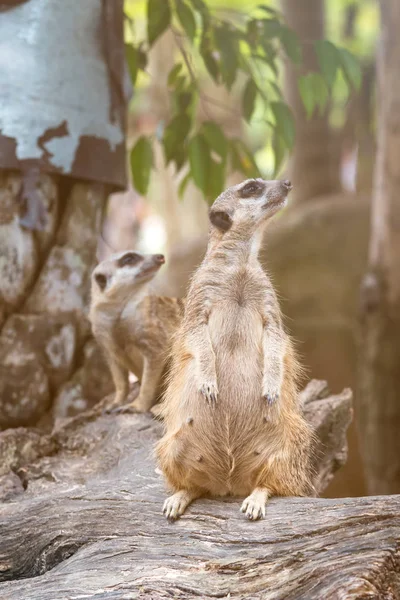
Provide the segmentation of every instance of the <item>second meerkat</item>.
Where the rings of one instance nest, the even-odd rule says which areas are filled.
[[[160,397],[163,387],[163,378],[168,368],[168,357],[173,335],[181,321],[184,308],[183,300],[153,295],[149,290],[149,284],[165,261],[162,254],[144,255],[134,251],[128,251],[116,254],[101,262],[94,270],[92,275],[91,304],[89,316],[95,338],[104,351],[109,365],[116,389],[114,408],[128,412],[131,408],[143,412],[150,410]],[[141,382],[138,398],[131,404],[125,404],[129,389],[129,371],[133,372]]]
[[[161,409],[166,431],[156,450],[159,463],[169,485],[176,493],[165,501],[163,512],[171,519],[178,518],[195,498],[205,495],[222,496],[227,495],[248,496],[241,507],[250,520],[265,516],[266,500],[273,495],[304,495],[310,491],[309,463],[313,433],[302,415],[299,404],[297,383],[299,368],[290,339],[284,331],[279,305],[271,282],[259,263],[258,256],[264,228],[268,220],[284,205],[291,186],[289,181],[265,181],[257,178],[232,187],[220,195],[209,210],[211,228],[206,256],[194,275],[188,292],[184,319],[176,335],[172,351],[173,361],[169,377],[169,383]]]

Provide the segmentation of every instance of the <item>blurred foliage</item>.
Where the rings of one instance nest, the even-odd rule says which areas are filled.
[[[181,195],[190,179],[203,192],[208,201],[212,201],[222,191],[228,170],[238,170],[247,178],[260,176],[260,171],[252,153],[243,141],[237,138],[227,138],[221,127],[213,121],[199,122],[197,115],[198,104],[209,101],[201,91],[204,75],[229,91],[241,85],[241,115],[245,122],[261,124],[268,129],[267,135],[274,158],[274,175],[278,173],[286,154],[292,148],[295,137],[294,119],[282,96],[281,70],[284,61],[289,60],[295,66],[298,77],[300,94],[309,118],[316,110],[324,111],[340,72],[342,81],[347,81],[348,90],[360,87],[361,71],[357,59],[346,49],[323,39],[314,44],[320,72],[301,74],[302,52],[297,35],[285,25],[281,13],[274,3],[246,2],[246,12],[242,11],[243,3],[239,0],[148,0],[144,2],[126,0],[126,54],[133,86],[142,83],[141,75],[146,72],[149,51],[166,30],[171,30],[176,48],[176,61],[168,76],[167,83],[172,108],[169,123],[160,123],[155,134],[162,144],[166,164],[173,163],[178,172],[184,168],[189,169],[180,186]],[[146,193],[153,164],[151,139],[141,136],[131,150],[131,166],[134,185],[141,194]],[[339,0],[336,4],[343,4],[343,10],[349,5],[347,0]]]

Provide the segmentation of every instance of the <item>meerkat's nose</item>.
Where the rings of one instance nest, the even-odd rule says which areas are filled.
[[[165,259],[164,255],[160,254],[156,254],[155,256],[154,254],[154,260],[159,264],[163,264],[165,263]]]
[[[284,187],[285,187],[289,190],[293,189],[292,188],[292,184],[291,184],[290,180],[286,179],[288,180],[283,181],[283,183]]]

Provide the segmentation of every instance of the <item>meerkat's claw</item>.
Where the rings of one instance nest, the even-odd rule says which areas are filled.
[[[163,513],[168,520],[174,521],[184,513],[187,507],[190,503],[193,497],[185,491],[180,491],[171,496],[165,500],[163,507]]]
[[[218,390],[216,384],[212,383],[205,383],[207,384],[203,384],[200,388],[200,391],[207,401],[207,402],[211,404],[215,404],[218,398]]]
[[[119,405],[113,403],[103,408],[102,413],[102,414],[107,415],[112,414],[115,409],[119,407]]]
[[[241,512],[245,513],[249,520],[257,520],[261,518],[261,517],[265,518],[266,511],[265,508],[268,497],[268,491],[264,488],[256,488],[252,493],[252,494],[245,499],[241,507]]]
[[[279,393],[277,392],[273,393],[267,393],[263,395],[264,400],[266,401],[269,406],[271,406],[277,402],[279,398]]]
[[[109,415],[110,414],[134,414],[140,412],[133,403],[130,403],[125,405],[112,407],[108,410]]]
[[[257,520],[261,518],[261,517],[265,518],[265,503],[260,503],[260,501],[252,498],[249,496],[243,503],[241,507],[241,512],[245,513],[249,520]]]

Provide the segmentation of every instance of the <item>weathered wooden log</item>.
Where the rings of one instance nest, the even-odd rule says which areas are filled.
[[[11,471],[0,479],[6,501],[0,507],[0,598],[10,600],[116,599],[207,598],[239,597],[248,599],[397,598],[400,591],[400,496],[332,500],[309,498],[272,499],[267,506],[267,517],[263,522],[249,523],[239,511],[240,502],[236,499],[202,500],[195,502],[179,522],[170,525],[160,513],[165,492],[161,476],[156,469],[151,452],[162,426],[148,415],[103,415],[100,407],[69,420],[42,441],[30,430],[11,430],[0,434],[0,454],[7,455]],[[325,383],[311,382],[301,396],[307,418],[314,424],[320,443],[315,466],[318,472],[317,485],[321,491],[346,455],[345,432],[351,418],[351,393],[348,389],[336,396],[328,396]],[[8,435],[8,443],[1,445],[2,437]]]

